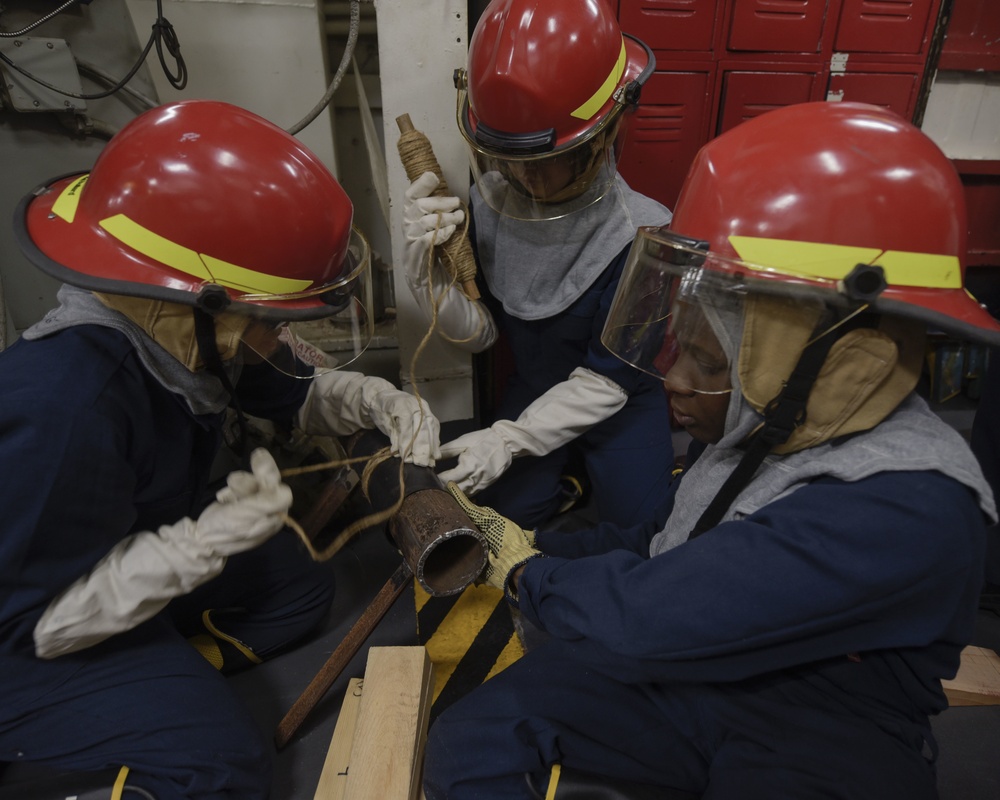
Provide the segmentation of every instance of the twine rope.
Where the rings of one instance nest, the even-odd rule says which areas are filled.
[[[428,292],[431,308],[431,319],[427,330],[415,349],[409,365],[410,382],[421,411],[406,451],[411,451],[425,419],[424,405],[416,382],[416,365],[425,348],[435,333],[453,344],[464,344],[477,338],[487,323],[486,312],[477,301],[479,292],[475,290],[476,263],[468,239],[469,212],[466,205],[461,203],[465,216],[463,228],[442,245],[427,249],[426,266]],[[338,552],[359,532],[387,521],[399,511],[404,499],[404,462],[400,456],[398,473],[399,493],[396,502],[388,508],[365,516],[351,523],[324,548],[318,550],[303,527],[287,513],[283,518],[285,524],[295,532],[315,561],[326,561]],[[463,339],[453,339],[439,330],[438,312],[440,304],[453,287],[458,288],[475,306],[479,319],[477,327],[473,334]],[[402,132],[399,142],[400,155],[408,173],[417,176],[428,170],[442,176],[428,138],[417,130]],[[369,483],[374,470],[393,455],[388,446],[370,456],[331,460],[323,463],[284,469],[280,474],[285,477],[339,468],[365,462],[360,481],[365,496],[370,502]],[[439,296],[434,294],[432,280],[436,257],[440,259],[450,279]],[[443,180],[435,194],[442,194],[448,191]],[[438,213],[434,237],[440,229],[441,217]],[[470,285],[476,296],[470,296]]]
[[[475,288],[476,262],[467,236],[469,216],[468,208],[463,202],[461,206],[465,214],[465,221],[462,229],[442,244],[434,247],[453,281],[458,284],[470,299],[478,300],[478,292]],[[413,129],[401,133],[397,146],[408,177],[411,182],[425,172],[432,172],[439,177],[440,183],[433,193],[441,197],[449,192],[428,138],[420,131]]]
[[[403,469],[403,461],[399,459],[399,496],[392,506],[357,519],[336,535],[328,545],[321,549],[316,548],[308,534],[296,520],[286,513],[283,518],[284,522],[299,536],[313,560],[319,562],[326,561],[342,549],[360,531],[378,525],[394,516],[402,506],[404,486]],[[303,468],[293,468],[281,471],[282,477],[327,469],[332,469],[364,461],[367,462],[361,477],[361,486],[366,498],[370,500],[369,491],[369,483],[374,470],[382,463],[392,457],[391,448],[385,447],[368,457],[341,459]]]

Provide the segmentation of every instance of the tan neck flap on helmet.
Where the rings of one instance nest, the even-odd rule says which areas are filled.
[[[196,339],[194,317],[192,307],[185,305],[143,298],[106,294],[94,292],[95,296],[106,306],[124,315],[141,328],[156,342],[193,373],[204,369]],[[236,357],[242,335],[251,320],[249,316],[232,313],[225,313],[219,316],[226,324],[216,324],[216,342],[221,359],[225,361]]]
[[[809,396],[805,422],[795,430],[786,443],[776,448],[775,453],[786,454],[813,447],[837,437],[870,429],[887,417],[915,387],[921,373],[925,343],[925,329],[921,322],[886,315],[877,328],[860,328],[848,332],[833,345]],[[743,394],[752,407],[760,412],[777,396],[813,334],[822,312],[820,308],[788,299],[763,295],[751,295],[747,300],[738,368]]]

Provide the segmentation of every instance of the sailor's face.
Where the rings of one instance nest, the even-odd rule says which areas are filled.
[[[576,179],[575,160],[568,158],[552,158],[538,161],[513,163],[508,166],[510,176],[521,186],[525,193],[535,199],[543,202],[555,197]]]
[[[285,325],[254,319],[246,328],[242,337],[244,362],[250,364],[260,363],[276,352],[283,344],[280,337]]]
[[[718,442],[723,435],[732,390],[729,361],[721,345],[707,325],[699,325],[690,337],[678,331],[676,360],[664,377],[664,385],[671,398],[671,406],[675,419],[696,440],[709,444]]]

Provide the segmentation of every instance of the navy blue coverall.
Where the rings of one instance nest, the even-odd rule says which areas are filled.
[[[427,800],[529,798],[525,775],[544,788],[551,765],[702,793],[705,800],[831,800],[929,800],[936,797],[933,760],[936,752],[928,717],[947,707],[940,681],[955,675],[963,646],[971,639],[982,575],[985,521],[972,491],[939,472],[890,472],[851,482],[822,477],[742,519],[721,524],[697,538],[650,559],[649,543],[672,509],[673,494],[654,521],[625,530],[608,524],[581,533],[538,532],[537,544],[549,556],[528,561],[519,582],[519,612],[551,637],[442,713],[430,730],[424,769]]]
[[[334,591],[331,572],[309,559],[295,535],[283,530],[262,547],[230,558],[222,574],[153,619],[88,649],[44,661],[35,656],[31,631],[53,597],[87,572],[125,536],[197,516],[207,500],[210,469],[221,444],[223,414],[193,415],[184,401],[150,376],[124,335],[107,327],[83,324],[35,341],[20,340],[0,354],[0,456],[4,478],[0,483],[0,676],[0,761],[37,761],[64,770],[100,770],[126,765],[131,769],[129,780],[159,798],[266,798],[270,789],[271,746],[220,674],[186,641],[176,624],[207,609],[241,609],[227,615],[227,630],[265,659],[312,630],[327,615]],[[310,383],[286,378],[266,364],[244,369],[236,389],[245,412],[264,418],[291,420]]]
[[[990,351],[988,368],[984,377],[982,392],[971,429],[970,444],[995,495],[1000,498],[1000,348],[994,348]],[[985,571],[987,583],[992,594],[1000,593],[1000,526],[995,525],[989,530]]]
[[[631,246],[625,247],[593,284],[566,311],[544,320],[523,320],[510,315],[490,293],[484,281],[479,282],[482,296],[510,350],[514,365],[494,419],[516,419],[526,407],[581,366],[610,379],[630,395],[623,408],[576,439],[543,457],[517,458],[492,486],[476,494],[476,502],[493,508],[529,529],[550,519],[565,499],[559,481],[576,450],[583,458],[598,513],[602,519],[626,526],[635,524],[653,514],[669,482],[674,463],[668,400],[661,383],[615,357],[599,341]]]

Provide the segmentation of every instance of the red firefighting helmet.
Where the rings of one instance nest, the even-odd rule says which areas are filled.
[[[637,105],[641,88],[656,64],[650,49],[637,39],[623,34],[607,0],[493,0],[483,13],[470,40],[468,70],[457,73],[459,129],[471,148],[474,174],[484,200],[501,213],[512,212],[505,192],[512,187],[536,202],[522,214],[516,211],[511,215],[534,219],[561,216],[597,201],[608,189],[615,173],[615,146],[623,111]],[[571,167],[576,179],[572,185],[541,188],[532,185],[532,177],[524,178],[524,172],[535,173],[554,163]],[[568,203],[569,208],[544,208]]]
[[[891,111],[869,104],[817,102],[783,107],[745,122],[707,143],[698,153],[684,183],[669,227],[639,229],[601,339],[611,350],[631,364],[661,377],[669,366],[663,338],[679,297],[705,305],[738,304],[752,294],[790,297],[802,307],[811,304],[841,310],[840,316],[869,310],[922,323],[927,329],[944,331],[964,339],[1000,344],[1000,324],[964,289],[967,225],[963,188],[953,164],[926,134]]]
[[[333,316],[351,303],[351,296],[368,282],[368,245],[352,227],[353,205],[339,183],[321,161],[295,138],[263,118],[236,106],[216,101],[194,100],[163,105],[138,116],[109,141],[89,173],[58,178],[23,198],[14,222],[19,243],[33,264],[63,282],[99,292],[151,298],[218,311],[226,307],[269,319],[304,320]]]
[[[999,325],[964,288],[968,225],[962,183],[952,163],[927,135],[891,111],[867,103],[803,103],[775,110],[743,123],[706,144],[698,154],[681,189],[670,228],[682,236],[706,242],[711,264],[745,272],[747,277],[870,304],[877,311],[917,318],[934,327],[972,338],[1000,333]]]

